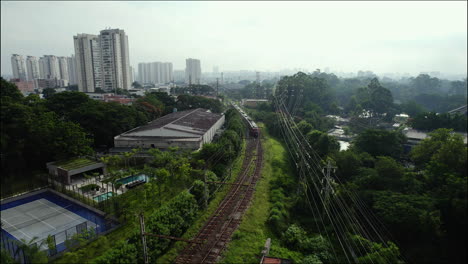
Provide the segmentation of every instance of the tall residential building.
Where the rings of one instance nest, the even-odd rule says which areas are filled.
[[[161,83],[169,83],[173,81],[173,67],[172,63],[167,62],[161,64]]]
[[[72,85],[76,85],[78,82],[77,83],[76,65],[76,60],[74,55],[71,55],[71,57],[67,57],[67,62],[69,78],[69,84]]]
[[[26,81],[27,79],[26,65],[25,62],[23,55],[13,54],[11,58],[12,69],[13,71],[13,75],[15,79],[19,79],[22,81]]]
[[[200,60],[196,59],[188,58],[190,59],[186,59],[185,79],[185,82],[189,84],[200,84],[201,76],[201,69]]]
[[[53,55],[45,55],[39,59],[39,66],[41,78],[48,79],[61,79],[59,61],[57,57]]]
[[[173,78],[173,68],[172,63],[168,62],[153,62],[149,63],[138,63],[138,73],[139,79],[138,77],[139,82],[144,83],[163,84],[172,82]]]
[[[89,34],[79,34],[76,36],[74,36],[74,42],[76,65],[76,78],[78,86],[79,91],[84,92],[94,92],[98,88],[102,89],[101,68],[101,51],[98,36]]]
[[[145,63],[139,63],[138,66],[138,82],[142,84],[143,83],[145,83]]]
[[[40,79],[46,79],[46,68],[47,62],[46,58],[42,57],[40,57],[38,61],[39,67],[39,73]]]
[[[27,56],[26,60],[26,64],[27,70],[28,80],[31,81],[35,79],[40,79],[39,64],[37,57],[33,56]]]
[[[133,67],[132,66],[128,66],[130,67],[130,82],[132,85],[135,80],[135,72]]]
[[[128,89],[131,87],[130,78],[129,52],[128,41],[128,37],[123,30],[117,29],[107,29],[101,31],[99,37],[101,52],[102,78],[103,83],[102,85],[104,90],[113,90],[117,88]]]
[[[69,82],[69,78],[68,63],[68,58],[66,57],[58,57],[59,65],[59,67],[61,79],[65,80],[68,82]]]
[[[181,83],[183,83],[185,80],[185,71],[183,70],[174,70],[173,72],[173,76],[174,82]]]
[[[154,83],[152,84],[157,84],[161,83],[161,63],[159,62],[155,62],[151,63],[148,63],[149,71],[149,82]]]

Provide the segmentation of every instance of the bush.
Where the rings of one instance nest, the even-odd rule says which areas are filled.
[[[80,187],[81,191],[84,192],[88,192],[92,190],[96,190],[96,191],[100,189],[100,186],[96,184],[90,184]]]

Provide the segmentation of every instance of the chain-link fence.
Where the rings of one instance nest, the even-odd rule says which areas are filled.
[[[102,191],[98,193],[91,190],[85,191],[76,185],[67,185],[58,181],[50,175],[43,175],[39,177],[44,184],[42,188],[49,188],[74,199],[90,207],[98,209],[105,213],[100,217],[98,215],[94,218],[70,228],[55,234],[51,234],[41,240],[19,241],[2,229],[1,234],[1,247],[5,252],[11,255],[14,259],[20,263],[34,263],[34,259],[30,259],[38,256],[34,252],[45,251],[47,256],[52,258],[62,252],[64,252],[76,247],[88,241],[93,240],[100,235],[107,233],[118,227],[120,225],[117,220],[122,213],[122,206],[119,205],[119,199],[115,199],[115,186],[111,183],[105,183],[101,182],[97,183]]]
[[[34,259],[37,255],[36,252],[42,251],[46,253],[48,257],[53,257],[59,253],[72,249],[87,242],[94,240],[100,235],[108,232],[117,227],[116,223],[112,220],[105,220],[102,225],[98,225],[96,219],[95,222],[87,221],[57,233],[49,235],[46,237],[40,240],[33,239],[29,241],[18,241],[4,231],[2,229],[1,238],[1,245],[2,249],[20,263],[34,263]]]

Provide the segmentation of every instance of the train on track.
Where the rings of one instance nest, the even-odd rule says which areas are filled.
[[[239,112],[246,123],[248,127],[249,131],[249,135],[255,138],[257,138],[259,135],[260,134],[260,130],[256,123],[237,105],[238,104],[233,103],[232,104],[237,111]]]

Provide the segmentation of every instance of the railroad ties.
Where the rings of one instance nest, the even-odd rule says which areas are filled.
[[[233,233],[238,227],[241,221],[243,215],[249,206],[254,194],[256,182],[260,177],[263,159],[263,150],[259,139],[254,139],[250,138],[248,142],[245,153],[246,153],[238,180],[230,187],[229,191],[217,209],[211,216],[193,239],[199,241],[205,241],[201,244],[188,244],[176,259],[174,263],[216,263],[220,258],[223,251],[226,247],[231,238]]]

